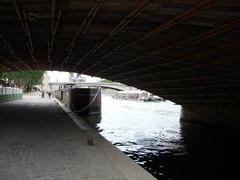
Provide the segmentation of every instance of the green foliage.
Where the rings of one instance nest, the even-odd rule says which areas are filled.
[[[100,80],[100,82],[105,83],[113,83],[113,81],[105,79],[101,79],[103,80]]]
[[[21,88],[26,92],[26,91],[30,91],[34,85],[41,84],[43,79],[44,71],[26,71],[24,72],[8,72],[0,73],[0,78],[4,80],[4,81],[11,82]]]

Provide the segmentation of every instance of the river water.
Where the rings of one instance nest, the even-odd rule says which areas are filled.
[[[102,115],[98,118],[89,118],[87,121],[94,124],[102,136],[103,136],[145,169],[158,179],[167,180],[175,180],[216,179],[231,179],[232,176],[236,176],[240,177],[238,171],[238,165],[235,166],[233,163],[239,163],[238,159],[240,151],[239,144],[239,138],[240,136],[238,132],[212,128],[180,121],[180,115],[181,107],[169,101],[163,102],[141,102],[125,100],[118,100],[107,96],[103,96],[102,101]]]

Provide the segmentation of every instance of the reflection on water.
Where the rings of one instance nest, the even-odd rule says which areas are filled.
[[[134,101],[118,100],[103,96],[102,105],[102,116],[96,117],[85,118],[89,123],[94,124],[101,134],[136,162],[146,169],[154,176],[159,179],[206,179],[225,179],[231,177],[226,167],[231,167],[231,175],[235,171],[230,165],[229,160],[233,160],[237,161],[238,153],[238,147],[230,147],[238,143],[239,133],[232,133],[196,125],[185,123],[179,121],[181,107],[170,102],[162,102],[158,103],[150,102],[138,102]]]
[[[81,119],[88,123],[89,124],[94,127],[100,132],[103,130],[99,129],[98,124],[101,123],[102,115],[101,114],[97,114],[95,115],[85,116],[81,116]]]

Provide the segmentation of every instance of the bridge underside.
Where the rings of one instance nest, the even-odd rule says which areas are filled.
[[[183,118],[198,121],[205,117],[209,117],[218,122],[222,112],[226,112],[224,122],[220,124],[240,128],[240,122],[235,121],[239,107],[240,100],[239,95],[240,86],[239,81],[240,19],[240,4],[238,0],[181,0],[90,0],[41,0],[37,1],[31,0],[0,0],[0,71],[49,70],[57,70],[82,73],[109,79],[146,90],[182,105],[184,110]]]

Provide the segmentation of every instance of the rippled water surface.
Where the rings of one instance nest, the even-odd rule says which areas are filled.
[[[228,179],[233,176],[239,171],[234,169],[239,166],[232,166],[235,160],[238,164],[239,152],[239,133],[227,131],[219,129],[209,128],[203,126],[180,122],[179,120],[181,107],[169,101],[163,102],[142,102],[123,100],[118,100],[103,96],[102,103],[102,115],[100,119],[95,118],[91,118],[90,122],[101,121],[96,126],[102,135],[158,179],[180,179],[187,179],[191,180],[198,179]]]

